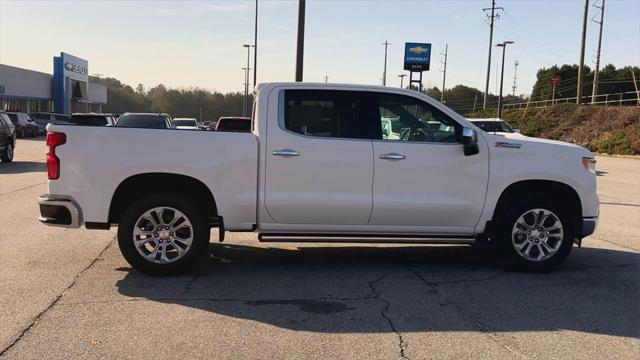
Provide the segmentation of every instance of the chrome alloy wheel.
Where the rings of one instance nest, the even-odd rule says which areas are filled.
[[[135,247],[139,254],[147,260],[153,263],[163,264],[175,262],[185,256],[192,245],[194,237],[192,224],[186,215],[177,209],[169,207],[156,207],[147,211],[140,216],[135,224],[133,232],[133,242]]]
[[[528,211],[521,215],[516,221],[512,229],[512,244],[519,255],[526,260],[537,262],[546,260],[552,257],[560,249],[563,239],[563,226],[557,215],[546,209],[537,208]]]

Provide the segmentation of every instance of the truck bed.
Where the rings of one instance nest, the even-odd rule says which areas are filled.
[[[256,222],[258,147],[258,139],[251,133],[231,133],[166,129],[150,129],[64,125],[50,124],[47,131],[66,133],[66,143],[56,148],[56,154],[60,159],[60,179],[48,181],[49,195],[72,199],[80,208],[82,221],[104,223],[108,221],[109,208],[112,196],[119,184],[131,176],[148,173],[167,173],[189,176],[205,184],[213,194],[219,213],[224,212],[226,228],[230,230],[249,230]]]

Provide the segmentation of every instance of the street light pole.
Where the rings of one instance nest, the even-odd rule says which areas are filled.
[[[497,44],[496,47],[502,47],[502,56],[501,73],[500,86],[498,102],[497,114],[497,118],[501,118],[503,86],[504,77],[504,73],[505,55],[507,45],[515,43],[512,41],[504,41],[504,42]]]
[[[250,61],[250,50],[253,45],[248,44],[244,44],[243,47],[247,48],[247,63],[246,68],[242,68],[245,70],[245,81],[244,86],[245,84],[244,93],[244,101],[243,116],[247,116],[248,112],[249,102],[249,81]]]

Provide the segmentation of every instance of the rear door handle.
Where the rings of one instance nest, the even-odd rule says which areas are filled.
[[[397,153],[387,153],[385,154],[380,154],[379,157],[380,159],[391,160],[402,160],[406,158],[404,155]]]
[[[294,150],[288,149],[279,149],[281,150],[276,150],[272,151],[272,155],[276,156],[287,157],[295,157],[300,155],[300,153]]]

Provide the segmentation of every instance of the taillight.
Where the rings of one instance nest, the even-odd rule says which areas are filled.
[[[59,178],[60,174],[60,159],[56,156],[55,149],[56,147],[65,143],[66,141],[66,135],[63,133],[48,132],[46,141],[47,147],[46,161],[47,165],[48,175],[48,179],[53,180]]]

